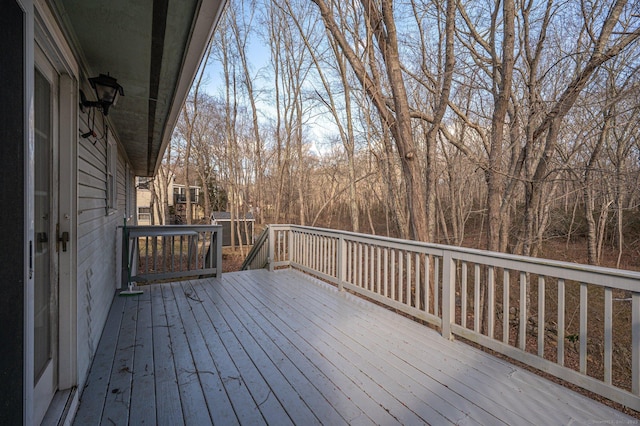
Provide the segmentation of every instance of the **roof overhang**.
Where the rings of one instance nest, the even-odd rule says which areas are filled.
[[[86,72],[85,78],[108,73],[117,79],[124,89],[125,96],[120,98],[117,105],[109,110],[109,119],[130,160],[135,174],[139,176],[153,176],[159,166],[183,104],[186,99],[226,0],[50,0],[71,40]]]

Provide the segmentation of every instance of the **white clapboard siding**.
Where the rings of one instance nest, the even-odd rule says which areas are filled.
[[[132,191],[125,186],[133,181],[125,176],[126,169],[123,156],[118,156],[116,179],[117,201],[117,210],[107,211],[107,141],[103,133],[102,117],[99,113],[95,118],[95,130],[98,137],[78,138],[78,146],[77,175],[78,179],[77,226],[77,266],[78,296],[77,300],[78,368],[80,386],[82,386],[98,345],[116,289],[120,285],[117,255],[120,242],[117,238],[117,227],[121,226],[125,212],[127,191]],[[87,113],[79,113],[79,133],[84,133],[88,128]],[[108,140],[113,141],[114,135],[110,131]]]

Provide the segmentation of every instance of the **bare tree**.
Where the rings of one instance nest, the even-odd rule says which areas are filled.
[[[245,0],[235,5],[221,25],[217,47],[224,82],[217,113],[223,126],[212,132],[225,136],[214,150],[207,126],[195,126],[190,153],[191,175],[208,184],[209,169],[217,168],[217,179],[225,188],[233,217],[242,215],[253,205],[276,221],[319,224],[430,241],[482,245],[488,249],[538,255],[548,239],[563,231],[568,245],[584,237],[596,259],[608,244],[617,249],[619,263],[625,248],[625,217],[633,215],[638,202],[636,149],[637,79],[631,77],[637,67],[638,17],[633,3],[624,0],[556,3],[552,1],[508,0],[480,5],[471,1],[314,0],[310,2]],[[248,47],[259,33],[272,54],[270,64],[255,73]],[[619,59],[625,65],[609,71],[619,76],[606,102],[601,79]],[[197,110],[205,116],[206,102],[201,99]],[[313,122],[324,129],[310,131]],[[469,220],[475,225],[469,239]]]
[[[524,218],[525,240],[523,254],[530,256],[534,231],[533,223],[534,211],[539,210],[541,205],[546,179],[550,164],[558,142],[558,138],[563,121],[583,90],[587,86],[595,72],[605,63],[619,54],[626,48],[636,41],[640,35],[640,28],[629,29],[630,22],[638,19],[631,16],[628,11],[624,14],[627,2],[623,0],[617,0],[607,8],[608,4],[592,3],[582,5],[585,18],[582,28],[589,54],[585,61],[577,66],[573,78],[554,102],[540,123],[533,132],[534,144],[538,141],[543,148],[542,153],[538,158],[532,161],[533,174],[530,182],[527,187]],[[604,20],[599,19],[604,13]],[[623,22],[620,18],[628,20]]]
[[[415,157],[415,148],[412,136],[410,110],[400,63],[396,28],[393,13],[393,6],[391,0],[382,0],[380,10],[373,2],[362,0],[360,10],[366,18],[366,41],[356,40],[357,44],[363,41],[371,64],[375,55],[373,48],[373,38],[375,38],[380,52],[383,58],[394,107],[394,112],[387,108],[387,98],[383,92],[382,82],[379,77],[378,66],[368,71],[364,61],[357,55],[334,19],[333,11],[324,0],[314,0],[320,11],[323,21],[329,32],[334,38],[354,70],[357,77],[378,111],[382,121],[390,130],[394,138],[402,164],[405,181],[409,211],[410,234],[414,239],[427,240],[427,229],[424,188]]]
[[[255,184],[256,191],[252,193],[255,198],[255,205],[259,224],[264,222],[262,192],[264,167],[263,164],[263,145],[258,117],[257,94],[253,82],[255,75],[251,73],[250,64],[248,60],[248,44],[251,34],[251,28],[257,3],[253,0],[249,0],[248,4],[243,1],[228,7],[230,25],[235,43],[235,48],[239,59],[241,71],[241,79],[246,91],[246,96],[250,106],[253,135],[253,164]],[[239,11],[236,11],[235,6],[239,7]]]

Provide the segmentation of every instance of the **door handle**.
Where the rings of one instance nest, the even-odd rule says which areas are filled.
[[[62,232],[62,234],[59,233],[59,226],[57,226],[57,234],[58,232],[57,241],[57,246],[61,241],[62,245],[62,248],[63,252],[67,252],[67,244],[69,240],[69,232]]]
[[[63,252],[66,252],[67,250],[67,243],[69,240],[69,233],[65,231],[65,232],[62,233],[61,240],[62,244]]]

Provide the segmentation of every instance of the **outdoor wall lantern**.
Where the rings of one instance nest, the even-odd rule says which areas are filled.
[[[91,101],[87,100],[84,92],[80,89],[81,103],[82,107],[97,108],[101,109],[104,116],[108,115],[109,108],[117,103],[118,96],[124,96],[123,88],[118,84],[116,79],[108,75],[101,74],[97,77],[89,78],[89,81],[96,94],[98,101]]]

